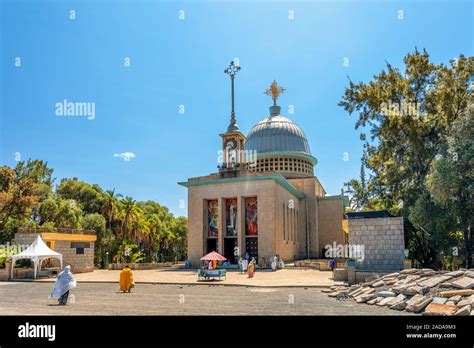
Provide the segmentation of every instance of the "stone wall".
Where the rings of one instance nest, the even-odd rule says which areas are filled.
[[[324,257],[326,255],[322,255],[322,250],[327,245],[333,245],[334,241],[337,244],[345,244],[345,233],[342,228],[342,224],[344,212],[344,207],[343,200],[337,197],[319,197],[317,203],[319,242],[317,253],[320,257]]]
[[[63,265],[70,265],[73,273],[77,273],[92,272],[94,269],[94,242],[89,242],[90,248],[84,248],[84,254],[77,254],[75,248],[71,248],[71,241],[56,241],[54,250],[62,254],[63,256]]]
[[[305,242],[306,241],[301,239],[304,227],[301,223],[300,214],[300,203],[298,199],[284,188],[278,185],[276,187],[276,195],[275,199],[276,203],[275,222],[275,253],[286,262],[299,257],[300,249],[300,243]],[[267,255],[262,255],[268,258]]]
[[[349,244],[354,245],[364,245],[364,257],[363,261],[358,261],[357,266],[357,270],[376,271],[386,271],[399,270],[403,269],[404,253],[405,246],[404,242],[403,217],[392,217],[388,218],[349,219]]]
[[[90,247],[88,248],[84,248],[84,254],[76,254],[76,248],[71,248],[71,243],[74,241],[58,241],[57,239],[54,243],[54,251],[61,253],[63,256],[63,265],[70,265],[73,273],[93,272],[94,268],[94,242],[87,242]],[[36,239],[38,233],[17,233],[15,236],[15,242],[18,244],[28,246]],[[59,262],[51,258],[53,266],[59,266]],[[46,244],[49,240],[45,240]]]

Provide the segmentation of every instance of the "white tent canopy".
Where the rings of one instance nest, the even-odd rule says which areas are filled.
[[[34,242],[25,250],[18,254],[11,256],[12,263],[11,278],[13,278],[13,271],[15,262],[20,259],[29,259],[33,261],[34,265],[34,278],[36,278],[37,272],[39,267],[44,259],[53,258],[57,258],[60,262],[61,269],[62,269],[63,259],[63,255],[52,250],[48,247],[39,235],[38,235]]]

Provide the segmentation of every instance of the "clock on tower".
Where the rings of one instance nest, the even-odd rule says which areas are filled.
[[[232,103],[230,123],[226,132],[220,135],[222,139],[223,162],[220,167],[220,172],[223,177],[228,176],[236,176],[238,171],[242,169],[241,164],[245,162],[244,153],[244,142],[246,138],[241,132],[236,122],[234,106],[234,82],[236,74],[241,68],[232,61],[229,66],[224,72],[230,76],[231,80],[231,99]]]

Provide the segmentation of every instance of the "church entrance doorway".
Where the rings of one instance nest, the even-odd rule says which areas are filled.
[[[207,241],[207,253],[214,251],[218,252],[217,247],[217,243],[218,239],[216,238],[208,238]]]
[[[258,238],[256,237],[247,237],[246,240],[246,253],[248,253],[250,258],[250,260],[253,256],[258,262]]]
[[[238,245],[237,244],[237,238],[233,237],[227,237],[225,238],[224,239],[224,256],[228,259],[231,264],[236,264],[237,262],[236,258],[234,254],[235,253],[235,249]]]

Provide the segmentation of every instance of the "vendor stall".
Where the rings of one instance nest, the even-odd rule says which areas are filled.
[[[228,260],[225,257],[214,251],[200,258],[201,261],[207,261],[209,264],[208,268],[204,267],[198,270],[198,280],[206,280],[218,278],[226,278],[226,269],[217,269],[217,261],[224,261]]]

